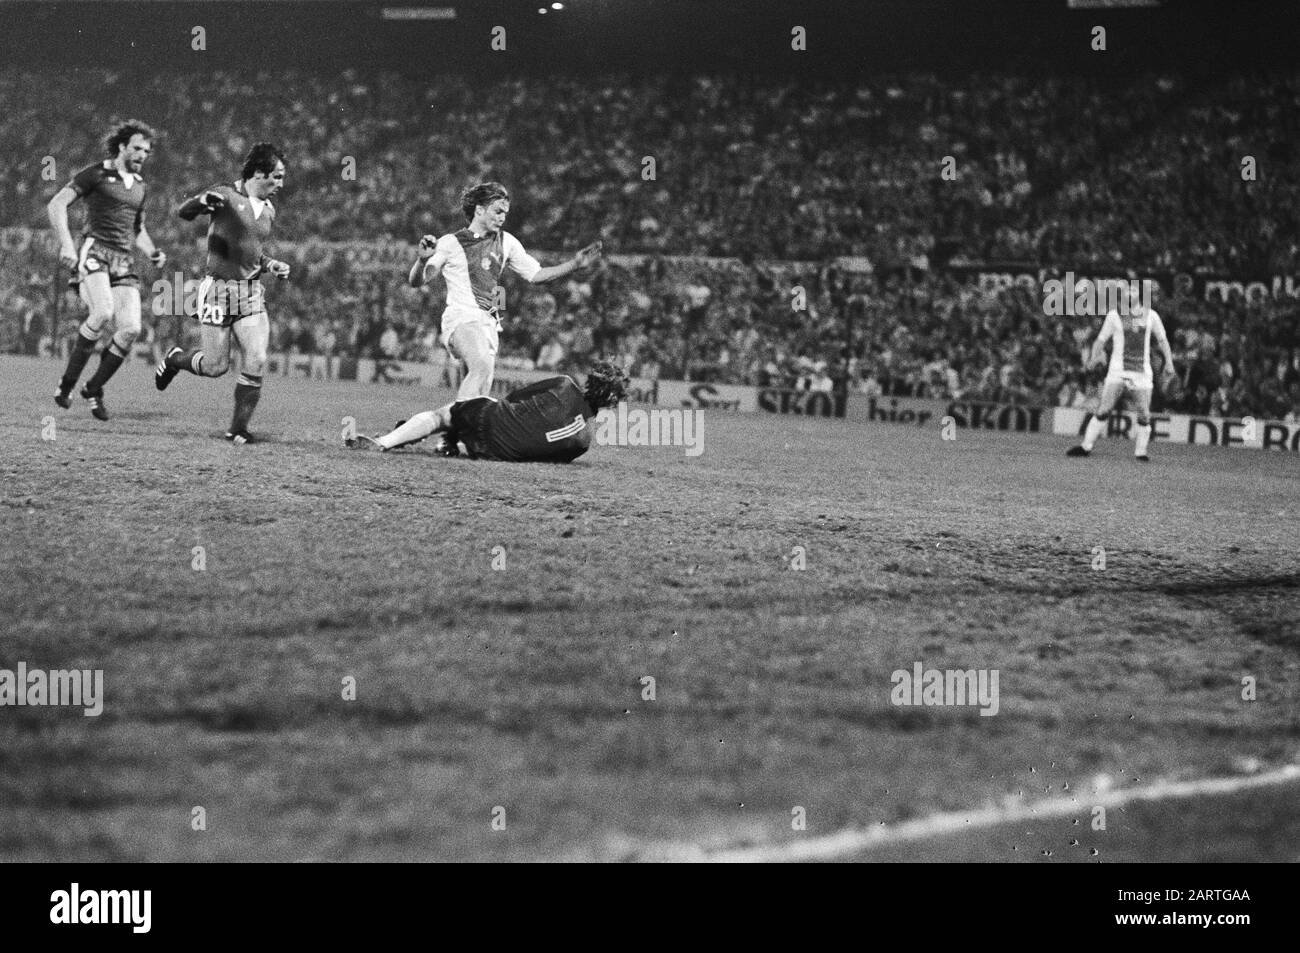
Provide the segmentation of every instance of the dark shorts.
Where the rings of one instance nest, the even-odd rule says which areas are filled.
[[[108,274],[111,286],[139,287],[139,279],[134,271],[135,257],[134,253],[113,247],[88,236],[83,241],[78,257],[78,265],[71,284],[75,285],[89,275],[102,272]]]
[[[464,444],[471,457],[481,458],[489,455],[488,436],[488,413],[495,403],[491,398],[479,397],[454,403],[451,410],[452,430],[451,438]]]
[[[200,323],[223,327],[229,327],[242,318],[265,314],[264,288],[258,279],[223,279],[208,275],[202,279],[197,292],[198,318]]]

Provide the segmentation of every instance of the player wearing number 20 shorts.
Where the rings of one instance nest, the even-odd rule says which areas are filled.
[[[201,339],[200,348],[188,351],[174,346],[156,370],[156,388],[164,391],[179,371],[187,371],[199,376],[220,377],[229,369],[232,344],[237,343],[241,352],[241,372],[236,384],[233,418],[225,438],[239,445],[254,441],[247,428],[260,396],[269,343],[269,323],[260,276],[265,272],[281,279],[289,277],[289,265],[265,254],[264,244],[270,236],[276,213],[270,200],[284,185],[286,168],[283,154],[271,143],[257,143],[244,161],[241,179],[233,183],[216,185],[185,201],[177,211],[181,219],[192,220],[201,215],[210,215],[206,272],[198,288],[197,305]]]
[[[1068,451],[1070,457],[1088,456],[1105,429],[1107,419],[1122,401],[1131,402],[1136,416],[1135,459],[1148,462],[1148,447],[1152,432],[1150,410],[1153,391],[1153,372],[1150,358],[1152,340],[1156,342],[1163,356],[1163,375],[1166,382],[1175,376],[1172,354],[1165,329],[1159,315],[1146,304],[1147,296],[1132,287],[1123,318],[1114,308],[1108,312],[1089,356],[1089,366],[1099,366],[1107,342],[1111,348],[1107,373],[1096,412],[1088,422],[1082,442]]]

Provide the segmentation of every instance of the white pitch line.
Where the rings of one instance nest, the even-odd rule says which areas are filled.
[[[1062,817],[1098,806],[1112,808],[1135,802],[1229,794],[1248,789],[1279,784],[1300,779],[1300,765],[1289,765],[1261,774],[1178,782],[1165,781],[1128,789],[1106,789],[1087,796],[1087,800],[1055,798],[961,812],[947,812],[894,825],[844,830],[830,835],[775,844],[710,851],[693,844],[650,846],[644,853],[644,859],[677,862],[790,862],[834,859],[887,844],[919,840],[1017,822]]]

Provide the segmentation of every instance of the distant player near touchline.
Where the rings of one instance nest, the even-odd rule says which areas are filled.
[[[387,434],[373,438],[361,436],[347,442],[352,447],[385,451],[415,443],[437,433],[441,455],[456,457],[458,444],[463,444],[469,458],[521,462],[570,462],[585,453],[591,444],[591,421],[602,408],[614,406],[625,399],[629,379],[621,369],[606,361],[592,367],[582,390],[569,376],[552,377],[515,390],[499,401],[488,396],[453,402],[436,410],[422,412]]]
[[[592,265],[602,255],[599,241],[582,248],[574,258],[555,266],[542,267],[503,226],[510,207],[509,192],[498,182],[484,182],[466,190],[460,200],[467,227],[439,238],[427,234],[419,241],[418,256],[407,278],[411,287],[423,287],[434,274],[443,273],[447,288],[446,306],[441,319],[441,335],[446,349],[460,363],[463,376],[457,391],[457,400],[490,395],[501,326],[498,292],[499,281],[507,266],[530,283],[545,283]]]
[[[108,158],[82,169],[47,203],[47,215],[59,245],[60,263],[72,270],[81,296],[89,310],[70,351],[65,371],[55,393],[55,402],[64,409],[70,407],[70,396],[108,320],[115,322],[112,340],[102,353],[99,366],[81,392],[95,418],[106,422],[109,418],[102,389],[128,356],[141,328],[141,305],[133,249],[140,248],[158,269],[164,266],[167,256],[155,246],[144,225],[147,186],[140,172],[151,153],[155,132],[146,123],[132,119],[116,127],[104,140]],[[68,206],[82,198],[87,207],[87,225],[79,246],[74,245],[68,222]]]
[[[268,142],[255,143],[244,161],[239,181],[216,185],[184,201],[176,213],[188,222],[200,215],[210,215],[205,273],[197,292],[201,340],[199,349],[171,348],[155,371],[156,388],[164,391],[182,369],[198,376],[220,377],[230,368],[232,342],[241,350],[241,372],[235,386],[233,420],[224,437],[237,445],[254,442],[247,428],[260,397],[269,344],[269,323],[260,276],[264,273],[286,280],[291,266],[264,253],[264,243],[269,239],[276,214],[270,199],[284,186],[286,167],[284,153]]]
[[[1150,410],[1153,388],[1153,374],[1150,356],[1152,338],[1159,345],[1164,361],[1162,378],[1166,384],[1175,377],[1173,358],[1165,329],[1159,315],[1144,302],[1150,298],[1130,286],[1127,313],[1122,319],[1114,308],[1108,312],[1089,356],[1088,367],[1100,366],[1106,342],[1111,346],[1108,369],[1097,409],[1088,423],[1081,444],[1066,451],[1069,457],[1084,457],[1089,455],[1099,437],[1104,433],[1109,416],[1121,401],[1131,400],[1136,414],[1135,459],[1149,462],[1148,446],[1152,433]]]

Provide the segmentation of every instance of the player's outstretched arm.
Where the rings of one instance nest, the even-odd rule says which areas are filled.
[[[599,240],[580,250],[573,258],[558,265],[540,268],[529,280],[532,284],[545,283],[570,274],[576,271],[589,267],[601,258],[602,252],[602,244]]]
[[[208,189],[184,201],[177,209],[178,216],[184,220],[191,221],[201,214],[209,214],[225,205],[226,199],[219,191]]]
[[[47,204],[47,216],[59,245],[59,255],[61,263],[68,268],[75,267],[77,262],[75,245],[69,228],[67,208],[78,199],[76,191],[71,186],[64,186]]]

